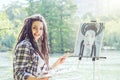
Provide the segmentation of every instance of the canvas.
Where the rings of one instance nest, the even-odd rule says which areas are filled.
[[[74,50],[74,55],[79,56],[79,60],[81,60],[83,57],[88,58],[99,58],[100,50],[101,52],[102,41],[103,35],[104,27],[103,23],[91,22],[89,23],[84,23],[80,25],[79,30],[77,37],[77,38]]]

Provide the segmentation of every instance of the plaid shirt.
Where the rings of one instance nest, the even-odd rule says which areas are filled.
[[[14,80],[27,80],[28,76],[36,76],[36,78],[39,74],[38,73],[38,67],[40,62],[39,61],[39,54],[35,52],[35,51],[28,39],[24,39],[26,40],[21,41],[17,46],[15,50],[14,58],[13,62],[13,66]],[[42,67],[41,68],[42,70]]]

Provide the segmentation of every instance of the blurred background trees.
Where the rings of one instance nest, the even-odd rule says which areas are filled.
[[[5,5],[1,11],[0,9],[0,51],[12,50],[14,47],[17,40],[17,37],[23,24],[24,19],[28,16],[38,13],[42,14],[45,18],[47,22],[49,35],[49,41],[50,49],[51,53],[63,53],[66,51],[71,51],[71,53],[74,49],[74,46],[76,38],[76,35],[79,28],[81,22],[86,22],[91,20],[94,16],[90,11],[89,13],[89,11],[82,14],[82,12],[80,13],[76,12],[78,11],[78,8],[83,9],[84,9],[83,7],[79,7],[73,0],[24,0],[25,2],[26,3],[22,3],[18,1],[13,2],[10,4],[6,6]],[[108,46],[115,49],[120,49],[120,31],[119,33],[120,27],[119,28],[120,22],[120,18],[119,20],[120,15],[117,11],[109,14],[101,14],[98,16],[96,18],[97,21],[105,23],[105,29],[103,41],[103,47]],[[78,3],[81,4],[83,3]]]

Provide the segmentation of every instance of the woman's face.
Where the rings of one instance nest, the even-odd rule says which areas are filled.
[[[92,46],[95,40],[95,32],[92,30],[88,30],[85,34],[85,45],[88,46]]]
[[[34,21],[32,24],[32,34],[36,42],[37,40],[38,42],[38,40],[43,34],[43,23],[39,21]]]

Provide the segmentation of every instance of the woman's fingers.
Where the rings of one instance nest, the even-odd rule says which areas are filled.
[[[65,59],[71,54],[67,53],[65,54],[58,59],[52,66],[52,68],[54,68],[63,63],[64,63]]]
[[[64,54],[61,58],[60,57],[58,61],[60,65],[61,64],[62,64],[69,55],[69,53]]]

